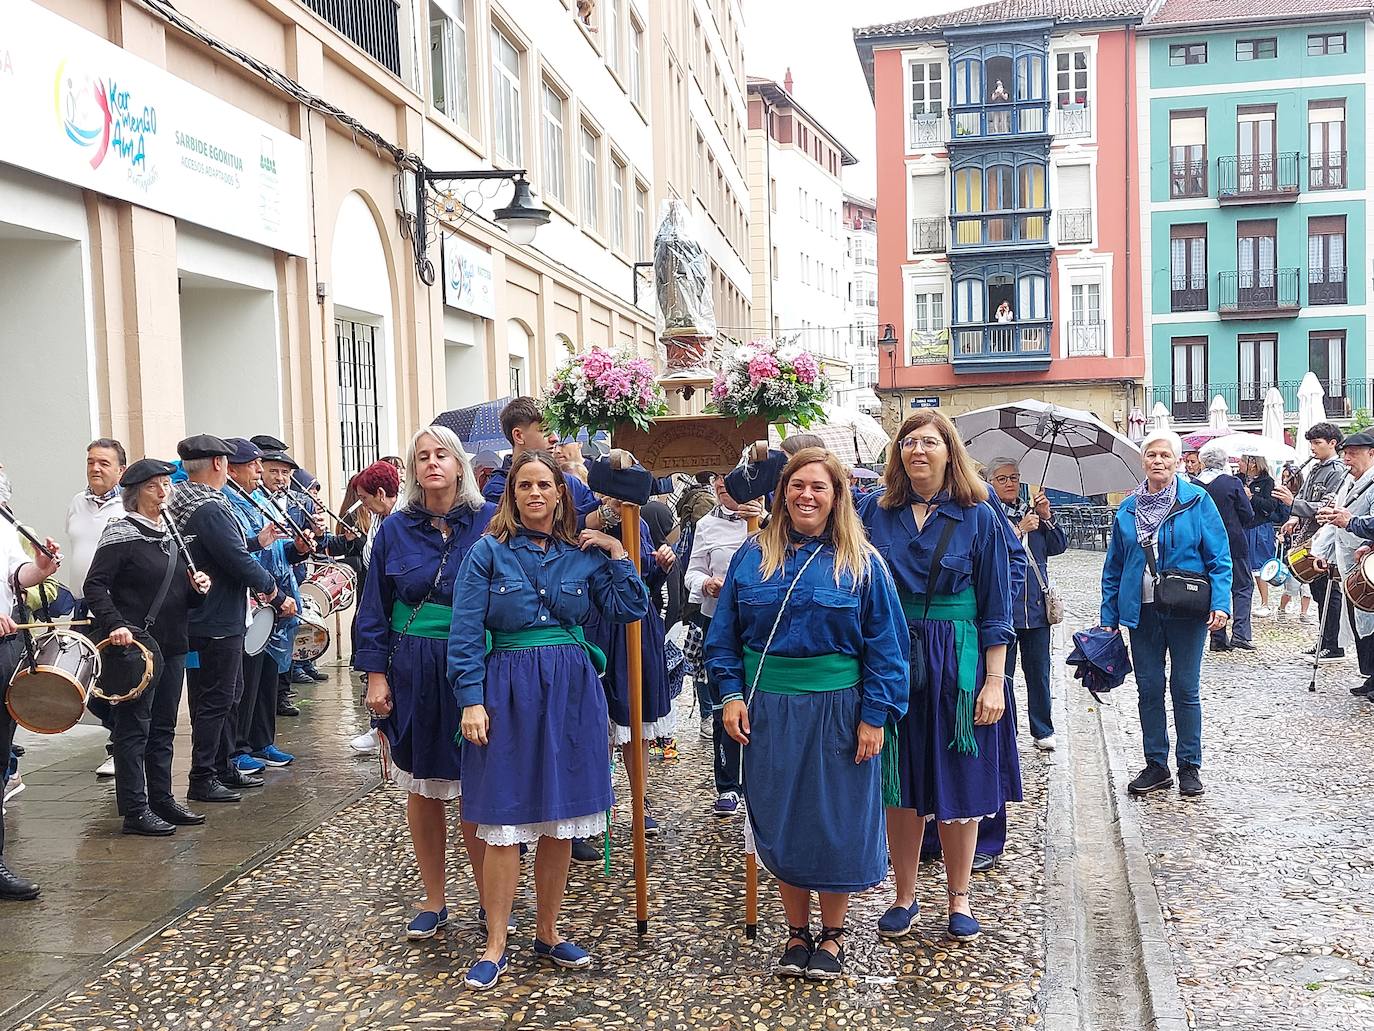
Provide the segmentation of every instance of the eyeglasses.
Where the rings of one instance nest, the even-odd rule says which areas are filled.
[[[1019,474],[1006,474],[993,476],[991,482],[997,485],[1004,485],[1014,483],[1020,484],[1021,478]]]
[[[899,445],[902,450],[914,450],[918,448],[923,451],[928,452],[937,450],[944,446],[944,441],[941,437],[935,436],[918,437],[908,436],[899,441]]]

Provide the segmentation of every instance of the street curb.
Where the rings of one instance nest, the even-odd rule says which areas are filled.
[[[1041,987],[1042,1013],[1047,1031],[1079,1031],[1082,1025],[1079,973],[1081,964],[1082,918],[1074,867],[1075,815],[1074,759],[1064,663],[1053,661],[1063,649],[1052,647],[1051,677],[1052,717],[1056,732],[1056,748],[1048,779],[1045,842],[1046,955]]]
[[[1162,905],[1150,868],[1138,805],[1127,798],[1126,786],[1130,779],[1122,749],[1117,747],[1123,740],[1114,705],[1094,704],[1109,778],[1109,791],[1115,824],[1123,847],[1127,890],[1134,912],[1140,947],[1140,968],[1149,1016],[1146,1028],[1152,1031],[1189,1031],[1190,1027],[1164,922]]]

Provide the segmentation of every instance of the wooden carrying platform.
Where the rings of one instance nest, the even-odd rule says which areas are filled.
[[[655,420],[647,432],[629,425],[618,428],[612,433],[612,446],[630,451],[642,466],[658,477],[678,473],[690,475],[703,471],[727,473],[737,466],[745,448],[756,441],[767,440],[768,426],[766,419],[760,415],[739,425],[733,418],[716,415],[667,416]]]

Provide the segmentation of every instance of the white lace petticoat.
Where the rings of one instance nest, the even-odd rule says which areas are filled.
[[[379,734],[382,769],[385,779],[408,793],[423,797],[445,801],[452,801],[461,798],[461,786],[459,781],[434,778],[415,778],[411,773],[400,768],[393,761],[385,734]]]
[[[675,737],[677,730],[677,721],[676,714],[670,711],[667,715],[653,722],[647,722],[643,724],[642,738],[646,741],[651,741],[660,737]],[[614,744],[618,747],[630,743],[631,739],[631,728],[613,723]]]
[[[982,816],[966,818],[958,818],[938,821],[944,824],[957,824],[976,823],[986,819],[990,819],[998,815],[994,813]],[[924,822],[930,822],[936,819],[934,815],[928,815],[924,817]]]
[[[489,845],[502,846],[521,844],[534,845],[542,836],[560,839],[584,838],[594,836],[604,831],[606,818],[605,811],[566,820],[558,820],[516,825],[500,825],[478,824],[477,835]]]

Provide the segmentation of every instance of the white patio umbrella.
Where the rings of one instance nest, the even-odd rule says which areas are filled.
[[[1296,461],[1297,453],[1293,447],[1281,441],[1275,441],[1260,434],[1245,432],[1239,432],[1215,438],[1208,442],[1207,446],[1220,445],[1230,457],[1257,456],[1265,458],[1273,469],[1286,462]]]
[[[1299,459],[1305,462],[1310,455],[1310,447],[1304,434],[1313,426],[1327,418],[1323,403],[1325,392],[1318,378],[1309,370],[1302,380],[1298,390],[1298,418],[1296,448]]]
[[[1129,439],[1108,426],[1090,412],[1066,408],[1028,398],[1021,401],[979,409],[955,418],[955,425],[974,459],[985,462],[1004,457],[1019,462],[1023,481],[1082,496],[1133,491],[1143,476],[1139,449]]]
[[[1228,407],[1223,396],[1218,394],[1213,399],[1209,407],[1209,428],[1229,433]]]
[[[1156,402],[1151,412],[1151,416],[1154,429],[1171,430],[1171,421],[1169,410],[1164,406],[1162,402]]]
[[[824,404],[825,420],[804,429],[789,425],[787,429],[788,435],[803,432],[814,433],[824,441],[827,448],[849,465],[877,462],[891,442],[890,438],[877,421],[868,414],[830,404]],[[777,425],[771,425],[769,432],[771,446],[776,447],[780,444],[782,437]]]
[[[1284,431],[1285,408],[1282,393],[1275,387],[1270,387],[1266,394],[1262,415],[1261,436],[1280,444],[1285,444]]]

